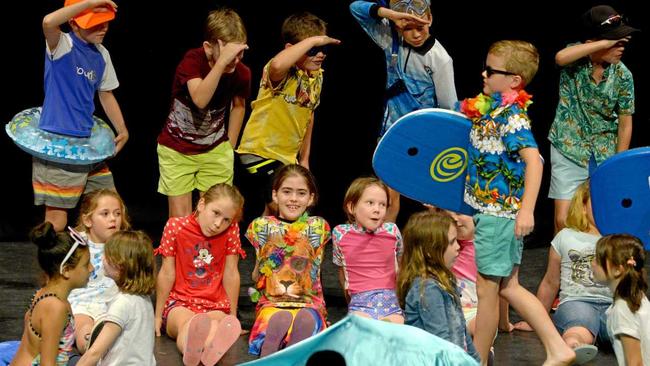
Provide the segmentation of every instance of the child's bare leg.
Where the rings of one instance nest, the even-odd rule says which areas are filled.
[[[362,317],[367,318],[371,318],[371,316],[363,312],[359,311],[353,311],[349,313]]]
[[[67,209],[47,206],[45,208],[45,220],[51,223],[56,231],[59,232],[64,230],[67,224]]]
[[[595,340],[594,337],[588,329],[584,327],[579,326],[575,326],[568,329],[563,333],[562,337],[568,346],[573,349],[578,346],[586,344],[589,345],[593,344]]]
[[[169,217],[184,217],[190,215],[192,212],[192,191],[184,194],[176,196],[168,196],[168,203]]]
[[[187,308],[178,306],[172,309],[169,313],[167,319],[166,333],[171,338],[176,340],[177,347],[181,353],[185,348],[185,346],[190,319],[196,314]]]
[[[83,314],[74,315],[75,327],[75,334],[76,344],[77,348],[80,353],[85,353],[86,348],[87,338],[90,334],[92,330],[94,323],[93,318],[87,315]]]
[[[381,320],[384,321],[386,321],[397,324],[404,324],[404,318],[402,315],[396,314],[392,314],[385,317],[379,319]]]
[[[400,209],[400,194],[396,191],[390,188],[389,189],[389,201],[390,203],[387,209],[385,217],[385,222],[390,222],[395,223]]]
[[[569,365],[575,359],[575,354],[571,348],[569,348],[557,331],[541,302],[535,296],[520,285],[518,281],[518,272],[519,266],[515,266],[510,276],[502,280],[500,293],[529,324],[535,331],[544,345],[546,353],[546,360],[544,365],[548,366],[553,365]]]
[[[475,323],[475,332],[473,341],[481,359],[482,365],[487,365],[490,351],[498,325],[499,303],[499,285],[501,278],[484,276],[479,273],[477,276],[477,292],[478,300],[477,313]]]
[[[554,223],[555,233],[556,234],[566,226],[565,222],[568,215],[569,208],[570,204],[570,200],[556,199],[554,201],[554,209],[555,225]]]
[[[513,324],[510,323],[509,312],[509,305],[508,301],[500,297],[499,300],[499,322],[498,327],[499,331],[511,333],[515,329]]]

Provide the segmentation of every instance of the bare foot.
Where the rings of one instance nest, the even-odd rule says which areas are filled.
[[[549,355],[543,364],[545,366],[560,366],[571,365],[575,359],[576,356],[574,351],[566,345],[561,353],[556,352],[552,353],[552,357],[548,357]]]
[[[516,323],[515,323],[513,327],[516,330],[530,332],[534,331],[533,330],[533,328],[525,321],[521,321]]]
[[[506,325],[499,324],[498,329],[499,332],[506,333],[511,333],[515,328],[515,327],[512,323],[508,322]]]

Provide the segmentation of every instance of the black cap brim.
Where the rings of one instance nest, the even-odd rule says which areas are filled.
[[[640,30],[624,24],[619,26],[606,32],[601,33],[600,36],[601,39],[615,40],[625,38],[633,33],[641,31]]]

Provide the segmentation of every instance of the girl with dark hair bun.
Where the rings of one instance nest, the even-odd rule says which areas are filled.
[[[90,262],[90,256],[85,239],[71,228],[70,234],[63,232],[57,233],[51,223],[45,222],[34,228],[30,234],[30,238],[38,247],[38,261],[46,276],[46,285],[35,293],[24,319],[24,330],[19,348],[11,364],[13,366],[38,364],[49,365],[66,365],[72,352],[74,341],[74,321],[70,305],[67,299],[72,289],[84,287],[88,281],[89,275],[93,268]]]

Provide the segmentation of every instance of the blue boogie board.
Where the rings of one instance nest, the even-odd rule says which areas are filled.
[[[596,225],[602,235],[625,233],[637,236],[644,244],[645,250],[650,250],[650,147],[643,147],[629,150],[615,155],[606,160],[591,174],[590,187],[593,213]]]
[[[471,121],[460,113],[443,109],[429,108],[408,113],[395,122],[382,137],[374,153],[373,165],[376,175],[390,187],[406,197],[441,208],[469,215],[474,214],[474,209],[464,202],[464,193],[468,159],[467,148],[469,144],[469,135],[471,127]]]

